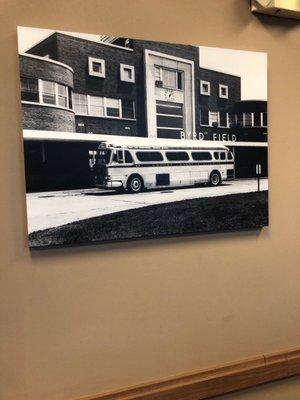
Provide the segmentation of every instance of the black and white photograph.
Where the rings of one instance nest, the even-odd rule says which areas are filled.
[[[267,53],[207,47],[199,38],[199,46],[179,44],[95,34],[88,34],[22,27],[18,27],[18,40],[25,168],[28,239],[30,248],[43,248],[49,246],[64,246],[135,239],[260,229],[268,224],[268,133],[267,110]]]

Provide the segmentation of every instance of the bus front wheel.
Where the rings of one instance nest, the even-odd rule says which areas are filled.
[[[129,192],[133,193],[137,193],[143,190],[144,185],[143,183],[143,179],[138,175],[133,175],[128,179],[127,188]]]
[[[220,173],[217,171],[213,171],[210,175],[210,177],[209,182],[211,186],[217,186],[221,184],[221,182],[222,182]]]

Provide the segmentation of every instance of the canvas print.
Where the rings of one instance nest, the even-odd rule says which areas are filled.
[[[103,35],[95,35],[19,27],[18,34],[23,133],[25,161],[27,214],[29,247],[34,248],[201,233],[259,229],[268,225],[267,57],[265,53],[178,44]]]

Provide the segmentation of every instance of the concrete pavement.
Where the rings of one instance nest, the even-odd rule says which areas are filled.
[[[244,179],[240,180],[224,182],[221,186],[215,187],[196,187],[149,191],[136,194],[130,194],[126,193],[122,194],[98,189],[89,189],[34,193],[27,194],[28,233],[49,228],[63,225],[84,219],[136,208],[165,203],[197,198],[221,196],[231,194],[253,192],[257,190],[257,181],[254,179]],[[261,179],[261,190],[268,190],[268,179]]]

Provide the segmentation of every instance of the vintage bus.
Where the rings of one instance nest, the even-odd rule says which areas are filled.
[[[234,179],[234,158],[232,153],[227,147],[220,145],[205,147],[177,147],[155,146],[151,147],[139,146],[116,146],[104,143],[101,143],[98,149],[93,171],[94,182],[96,187],[108,189],[114,189],[118,191],[127,191],[133,193],[137,193],[145,189],[158,189],[173,188],[183,186],[192,186],[205,183],[215,186],[221,185],[222,181]]]

